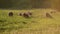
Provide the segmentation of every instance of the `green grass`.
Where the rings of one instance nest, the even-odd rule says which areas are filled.
[[[10,31],[10,32],[13,33],[13,30],[15,32],[14,30],[17,30],[17,32],[20,32],[24,34],[24,32],[28,33],[29,34],[29,32],[30,32],[34,34],[34,33],[37,34],[37,33],[40,34],[40,32],[43,34],[48,34],[49,33],[52,34],[53,33],[53,34],[57,34],[57,32],[60,33],[60,31],[59,31],[59,26],[60,26],[60,12],[56,11],[56,13],[52,13],[52,14],[50,12],[53,9],[32,9],[32,10],[0,10],[0,30],[2,34],[2,32],[9,33],[9,32],[6,31]],[[24,18],[24,17],[18,15],[20,12],[28,12],[28,11],[31,11],[33,15],[32,16],[31,18]],[[46,12],[50,13],[52,15],[53,18],[48,18],[45,15]],[[14,13],[14,16],[10,17],[8,16],[8,14],[11,11]],[[23,23],[23,22],[26,22],[26,24]],[[51,32],[51,30],[53,31]],[[41,31],[43,31],[42,33]],[[28,30],[26,31],[26,30]],[[55,30],[57,30],[55,31]],[[27,32],[27,31],[29,31]],[[38,32],[36,33],[36,32]],[[25,31],[24,31],[25,30]],[[12,32],[11,31],[12,31]],[[22,31],[22,32],[21,32]],[[49,32],[48,32],[49,31]],[[59,31],[59,32],[58,31]],[[4,34],[4,33],[3,34]]]

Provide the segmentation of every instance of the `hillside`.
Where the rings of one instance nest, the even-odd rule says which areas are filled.
[[[56,10],[52,9],[33,9],[29,10],[0,10],[0,33],[3,34],[60,34],[60,12]],[[32,12],[32,17],[28,18],[24,18],[24,17],[18,15],[19,13],[24,12],[28,12],[28,11]],[[14,16],[10,17],[8,15],[9,11],[10,13],[12,11],[14,14]],[[48,17],[47,18],[46,13],[49,13],[53,18]],[[25,22],[27,24],[22,23]],[[51,12],[52,12],[52,13],[51,14]]]

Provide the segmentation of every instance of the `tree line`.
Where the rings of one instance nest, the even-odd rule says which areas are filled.
[[[0,8],[14,8],[14,9],[17,8],[17,9],[28,9],[28,8],[51,8],[51,7],[53,8],[56,7],[56,4],[58,4],[57,2],[58,2],[58,0],[56,1],[55,0],[0,0]],[[56,2],[56,3],[55,2]],[[55,5],[55,6],[54,6]],[[57,5],[58,6],[58,5]]]

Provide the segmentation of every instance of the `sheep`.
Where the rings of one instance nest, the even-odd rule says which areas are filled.
[[[23,15],[24,17],[29,18],[30,16],[30,14],[28,13],[24,13]]]
[[[27,12],[31,15],[33,14],[31,12]]]
[[[25,12],[23,13],[19,13],[19,16],[23,16],[23,17],[27,18],[31,17],[32,13],[30,12]]]
[[[52,18],[52,16],[48,13],[46,13],[46,17]]]
[[[9,12],[9,16],[13,16],[13,12]]]

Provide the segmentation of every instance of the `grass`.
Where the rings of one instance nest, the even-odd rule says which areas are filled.
[[[17,33],[20,34],[60,34],[60,29],[59,31],[60,25],[60,12],[56,11],[56,13],[51,13],[53,14],[49,13],[53,10],[51,9],[31,9],[33,10],[0,10],[0,30],[1,34],[10,34],[8,33],[13,34],[15,31],[15,34]],[[25,18],[21,16],[17,15],[21,12],[29,12],[27,11],[31,11],[33,15],[32,16],[31,18]],[[46,11],[47,12],[52,15],[53,18],[47,18],[45,15]],[[9,18],[8,13],[11,11],[14,13],[14,16],[10,17]],[[24,24],[24,22],[25,22],[25,23]]]

